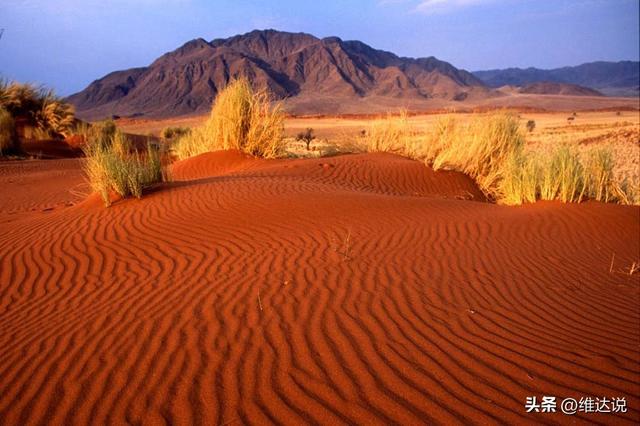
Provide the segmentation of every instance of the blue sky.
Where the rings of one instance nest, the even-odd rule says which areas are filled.
[[[0,75],[6,78],[46,84],[66,95],[82,89],[92,81],[114,70],[147,65],[160,55],[178,47],[189,40],[200,36],[208,40],[266,28],[309,33],[321,37],[333,35],[346,39],[358,39],[376,48],[388,50],[403,56],[435,56],[467,70],[530,66],[550,68],[599,60],[639,60],[639,0],[355,0],[335,1],[181,0],[0,0],[0,27],[6,29],[0,41]]]

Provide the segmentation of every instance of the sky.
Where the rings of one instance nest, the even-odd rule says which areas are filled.
[[[319,37],[337,36],[345,40],[360,40],[375,48],[390,51],[402,56],[416,57],[433,56],[469,71],[513,67],[553,68],[598,60],[638,60],[640,47],[639,34],[639,0],[321,0],[317,1],[285,0],[277,1],[239,0],[0,0],[0,29],[5,29],[0,41],[0,77],[46,85],[63,95],[74,93],[111,71],[147,65],[159,56],[197,37],[210,40],[267,28],[312,34]]]

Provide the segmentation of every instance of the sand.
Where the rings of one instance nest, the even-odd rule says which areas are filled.
[[[416,424],[564,422],[577,421],[628,424],[640,422],[640,274],[628,275],[628,267],[640,258],[640,208],[587,202],[576,206],[550,202],[511,208],[487,203],[471,179],[454,172],[434,172],[420,163],[388,154],[359,154],[307,160],[256,160],[235,152],[205,154],[174,165],[174,182],[148,190],[143,199],[118,201],[107,210],[96,196],[83,197],[65,190],[83,184],[77,159],[0,163],[0,415],[2,424],[308,424]],[[525,414],[524,404],[527,395],[567,397],[627,397],[627,414]]]

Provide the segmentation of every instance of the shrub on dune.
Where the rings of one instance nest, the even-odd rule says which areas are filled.
[[[463,172],[473,178],[490,198],[496,199],[500,198],[500,182],[503,178],[507,168],[517,161],[517,157],[521,154],[524,144],[524,139],[519,129],[518,117],[508,113],[498,113],[487,116],[476,117],[471,123],[464,125],[447,122],[439,125],[435,151],[431,152],[432,158],[427,158],[435,170],[442,169],[449,169]]]
[[[146,153],[140,153],[136,151],[131,151],[130,146],[124,135],[117,131],[109,143],[103,144],[101,140],[96,139],[86,144],[84,149],[86,157],[85,170],[92,189],[101,195],[106,206],[110,205],[111,194],[115,193],[124,198],[132,196],[141,198],[143,189],[153,184],[164,180],[159,151],[149,146]]]
[[[180,159],[186,158],[206,152],[220,150],[237,149],[252,155],[267,158],[273,158],[279,155],[283,148],[284,113],[280,103],[272,105],[266,91],[254,91],[246,78],[242,78],[232,82],[218,94],[213,106],[210,117],[204,125],[193,130],[178,140],[174,147],[174,151]]]
[[[473,178],[488,197],[504,204],[519,204],[541,200],[558,200],[564,202],[579,202],[586,199],[627,204],[637,203],[638,199],[632,185],[626,180],[620,181],[614,174],[615,163],[612,151],[609,147],[591,149],[581,153],[577,148],[562,144],[549,152],[525,152],[523,136],[520,131],[517,116],[506,112],[474,117],[469,124],[461,124],[449,115],[436,122],[430,143],[419,151],[420,155],[437,170],[443,168],[462,172]]]

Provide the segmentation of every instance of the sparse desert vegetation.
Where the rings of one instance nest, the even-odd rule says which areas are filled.
[[[195,128],[189,133],[179,138],[174,147],[175,152],[178,158],[183,159],[206,152],[220,150],[237,149],[252,155],[267,158],[274,158],[280,154],[283,147],[284,115],[281,104],[277,103],[272,105],[266,91],[254,91],[248,81],[242,78],[233,81],[224,89],[217,96],[208,120],[201,126]]]
[[[637,425],[640,418],[640,309],[640,99],[637,86],[640,63],[602,61],[551,70],[533,68],[475,71],[430,56],[411,58],[329,34],[334,27],[403,48],[402,54],[439,52],[456,61],[464,55],[461,42],[473,50],[464,65],[533,61],[534,66],[606,53],[611,58],[627,51],[638,31],[628,31],[636,2],[562,2],[560,14],[553,2],[521,2],[432,0],[285,4],[276,2],[120,2],[106,11],[76,2],[3,1],[0,49],[2,75],[48,82],[66,98],[36,84],[0,83],[0,425],[96,424],[319,425],[592,424]],[[310,21],[323,35],[262,30],[225,38],[215,34],[262,18],[296,26]],[[145,64],[160,47],[205,27],[207,33]],[[127,64],[127,69],[91,76],[111,64]]]
[[[141,198],[143,190],[153,184],[166,180],[163,171],[159,152],[148,145],[146,153],[141,153],[133,149],[126,137],[121,131],[115,130],[112,135],[107,134],[110,129],[106,125],[94,133],[94,137],[89,139],[84,148],[86,159],[84,168],[91,187],[96,192],[101,196],[106,206],[111,205],[111,198],[114,193],[123,198],[132,196],[137,198]]]
[[[69,134],[75,123],[74,109],[71,105],[55,95],[53,90],[29,84],[0,80],[0,107],[12,115],[16,133],[25,138],[48,139],[63,138]]]
[[[391,152],[422,161],[435,168],[461,171],[474,178],[490,198],[505,204],[520,204],[537,200],[557,200],[568,202],[591,200],[629,204],[640,204],[640,146],[638,142],[640,125],[636,112],[586,112],[570,116],[580,120],[572,124],[567,124],[563,115],[558,113],[535,113],[530,115],[514,112],[463,114],[450,113],[417,116],[402,112],[375,118],[286,118],[285,139],[280,147],[295,156],[307,156],[293,149],[294,142],[303,142],[306,129],[313,127],[318,149],[316,155],[331,155],[348,152]],[[189,123],[196,123],[196,138],[183,140],[175,147],[192,153],[222,148],[211,143],[215,139],[204,137],[204,131],[211,117],[200,126],[195,118]],[[160,124],[136,122],[133,129],[141,131]],[[185,154],[178,158],[184,158],[191,155]]]
[[[489,198],[507,204],[519,204],[541,200],[559,200],[565,202],[578,202],[588,199],[626,204],[639,204],[637,175],[630,173],[615,173],[616,160],[613,148],[608,145],[582,148],[561,141],[551,149],[539,150],[526,146],[526,139],[517,113],[499,112],[487,114],[476,114],[462,120],[454,115],[444,115],[433,123],[430,130],[421,134],[412,127],[405,113],[373,121],[363,140],[366,150],[376,152],[392,152],[424,161],[436,170],[442,169],[460,171],[472,177]]]

